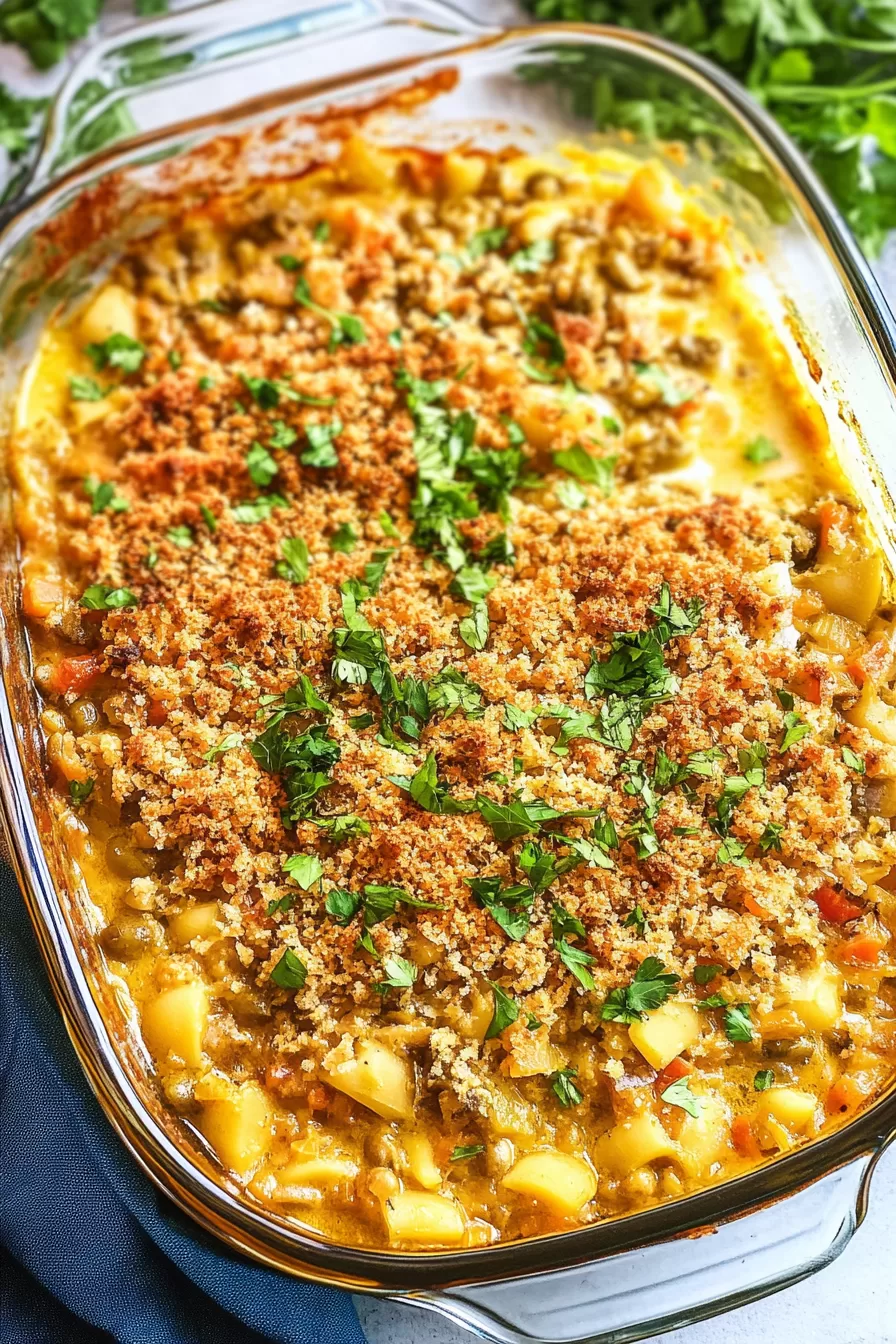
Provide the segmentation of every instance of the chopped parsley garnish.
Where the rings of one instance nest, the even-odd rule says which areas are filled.
[[[269,451],[260,443],[256,441],[251,446],[246,456],[246,464],[249,475],[253,483],[263,489],[267,487],[278,473],[279,469],[276,461]]]
[[[384,510],[379,513],[378,520],[384,535],[392,539],[400,539],[400,534],[393,520],[388,512]]]
[[[705,965],[699,965],[695,967],[693,974],[693,978],[698,985],[705,986],[718,976],[723,973],[725,968],[721,964],[713,963]]]
[[[480,651],[485,648],[488,639],[490,627],[490,620],[487,606],[484,601],[479,601],[474,606],[470,614],[460,620],[458,629],[461,640],[469,647],[475,651]]]
[[[784,827],[784,823],[776,823],[769,821],[759,838],[759,846],[762,853],[777,852],[782,852],[782,843],[781,838]]]
[[[516,1022],[519,1016],[519,1007],[516,1001],[502,989],[500,985],[492,981],[488,981],[494,995],[494,1010],[493,1015],[485,1034],[485,1040],[494,1038],[501,1034],[506,1028]]]
[[[516,799],[507,804],[500,804],[482,795],[476,795],[477,809],[485,822],[491,827],[496,840],[503,842],[527,834],[538,832],[544,822],[566,817],[594,815],[591,811],[578,809],[563,813],[538,799],[527,801]]]
[[[268,446],[277,449],[285,449],[290,447],[298,440],[298,433],[281,419],[275,419],[273,423],[272,433],[268,441]]]
[[[360,344],[366,341],[365,329],[360,319],[354,315],[334,312],[313,300],[308,282],[304,275],[300,274],[294,289],[293,296],[296,302],[325,319],[329,324],[331,329],[328,347],[331,351],[341,344]],[[303,263],[288,266],[286,261],[295,262],[294,258],[282,257],[278,259],[284,269],[293,270],[299,269]]]
[[[127,373],[136,372],[140,367],[146,355],[145,347],[138,341],[122,333],[115,333],[101,343],[91,343],[86,346],[85,351],[93,363],[96,370],[101,371],[109,367],[116,367]]]
[[[679,406],[693,399],[695,392],[691,390],[682,389],[675,383],[667,372],[656,364],[634,361],[633,366],[635,372],[638,377],[653,384],[659,392],[661,403],[670,408]]]
[[[332,535],[329,542],[331,550],[347,554],[351,554],[357,545],[358,535],[350,523],[343,523]]]
[[[464,566],[455,575],[450,586],[452,594],[459,597],[472,604],[480,603],[495,586],[497,580],[478,566]]]
[[[80,605],[84,608],[90,610],[110,611],[137,605],[137,598],[131,590],[124,587],[113,588],[100,584],[89,585],[80,598]]]
[[[568,936],[585,937],[586,931],[581,921],[570,913],[561,905],[555,902],[552,907],[551,918],[553,941],[561,961],[586,989],[590,990],[595,987],[593,977],[588,967],[595,962],[595,957],[583,949],[569,942]]]
[[[498,250],[505,242],[509,232],[507,228],[500,226],[481,230],[474,234],[467,245],[466,250],[469,256],[474,262],[490,251]]]
[[[297,536],[280,539],[280,549],[284,558],[276,563],[275,568],[277,575],[295,584],[302,584],[308,579],[310,564],[308,547],[303,538]]]
[[[783,721],[785,730],[779,746],[779,753],[783,754],[793,745],[799,742],[812,731],[811,726],[803,721],[799,715],[793,711],[789,711],[784,714]]]
[[[87,802],[93,792],[95,786],[95,782],[91,777],[84,781],[72,780],[69,781],[69,794],[73,805],[80,806]]]
[[[285,381],[250,376],[240,371],[239,378],[261,410],[270,410],[276,408],[280,403],[281,398],[308,405],[320,407],[329,407],[335,403],[336,398],[316,398],[300,392],[293,388]]]
[[[373,987],[376,992],[385,995],[390,988],[407,989],[412,988],[418,974],[418,969],[414,963],[400,956],[387,953],[382,962],[383,978],[375,982]]]
[[[388,334],[387,341],[390,347],[397,349],[401,348],[403,340],[401,329],[396,328]]]
[[[171,543],[180,549],[189,549],[193,546],[195,538],[192,528],[185,524],[181,524],[170,527],[166,531],[165,536]]]
[[[334,888],[328,894],[325,901],[325,910],[334,922],[343,927],[347,927],[357,915],[363,904],[363,898],[356,893],[342,889]]]
[[[315,241],[324,242],[328,240],[330,236],[330,225],[328,220],[320,220],[315,226],[313,230],[313,237]]]
[[[109,482],[101,482],[92,476],[88,476],[83,481],[84,490],[91,502],[91,515],[96,515],[106,510],[113,512],[120,512],[127,511],[129,507],[128,501],[117,494],[116,486]]]
[[[622,427],[619,421],[612,416],[604,415],[601,419],[601,423],[603,428],[606,433],[617,437],[622,431]]]
[[[320,880],[323,874],[323,869],[320,860],[315,855],[293,854],[283,863],[283,871],[294,880],[301,889],[307,891]]]
[[[760,1092],[770,1089],[773,1085],[775,1076],[773,1069],[765,1069],[759,1071],[755,1074],[753,1086],[755,1091]]]
[[[648,922],[647,917],[643,909],[640,905],[636,905],[632,911],[627,915],[623,921],[623,927],[627,927],[634,928],[638,937],[644,938],[648,930]]]
[[[555,246],[552,239],[538,239],[520,249],[511,255],[508,262],[509,267],[520,274],[536,272],[544,265],[552,261],[555,255]]]
[[[753,1029],[750,1018],[750,1009],[748,1004],[740,1003],[726,1007],[723,1018],[724,1029],[728,1040],[734,1043],[745,1043],[753,1040]]]
[[[204,753],[202,758],[207,762],[211,763],[218,759],[221,755],[229,751],[242,745],[243,741],[243,737],[241,733],[235,732],[225,736],[218,744],[212,747]]]
[[[451,1152],[449,1160],[453,1162],[470,1159],[484,1153],[485,1149],[485,1144],[472,1144],[470,1145],[458,1145]]]
[[[335,845],[339,845],[350,839],[356,838],[371,833],[371,826],[367,821],[353,814],[343,814],[332,817],[313,819],[315,824],[326,831],[328,840]]]
[[[628,987],[613,989],[608,995],[601,1014],[603,1020],[612,1020],[630,1024],[645,1019],[648,1013],[664,1004],[679,981],[679,975],[664,970],[663,962],[654,956],[648,956],[643,960]]]
[[[509,731],[516,732],[529,728],[538,718],[541,711],[537,708],[530,710],[525,710],[507,702],[504,707],[504,713],[502,719],[502,726]]]
[[[198,385],[199,390],[206,391],[213,389],[215,386],[215,381],[212,377],[205,375],[199,378]]]
[[[866,774],[866,763],[864,757],[860,755],[848,746],[844,745],[841,749],[841,756],[844,764],[849,768],[861,775]]]
[[[567,1108],[581,1104],[584,1098],[582,1092],[574,1081],[577,1071],[575,1067],[569,1066],[550,1075],[551,1089],[562,1107]]]
[[[413,801],[426,811],[441,815],[453,815],[470,812],[476,810],[476,800],[456,800],[449,792],[446,786],[438,780],[436,755],[430,751],[419,770],[412,777],[386,776],[390,781],[409,794]]]
[[[463,671],[448,666],[435,676],[429,684],[428,693],[429,707],[432,712],[442,712],[446,720],[456,712],[461,710],[467,718],[479,718],[484,712],[482,701],[482,689],[468,678]]]
[[[756,465],[761,465],[781,458],[781,453],[771,440],[764,435],[760,435],[746,445],[743,451],[744,459]]]
[[[594,457],[579,443],[575,443],[569,449],[553,453],[554,464],[584,483],[596,485],[605,496],[610,496],[613,486],[613,475],[618,458],[614,456]]]
[[[721,864],[727,864],[738,867],[745,868],[749,867],[750,861],[746,853],[746,844],[732,836],[727,836],[722,842],[717,852],[717,861]]]
[[[574,480],[564,478],[554,484],[554,493],[559,503],[564,507],[573,511],[585,508],[589,502],[588,496]]]
[[[183,361],[180,353],[174,350],[170,350],[167,354],[167,360],[172,370],[177,371],[182,365]]]
[[[505,934],[513,941],[520,941],[526,937],[531,923],[530,907],[534,898],[533,888],[524,884],[518,884],[503,888],[499,877],[480,877],[465,879],[474,896],[480,904],[492,917]]]
[[[701,1009],[714,1009],[728,1006],[728,1001],[721,992],[718,992],[697,1002],[696,1006]]]
[[[298,990],[304,986],[307,976],[307,968],[298,956],[290,949],[286,949],[281,957],[271,971],[271,980],[279,987],[286,990]]]
[[[208,506],[204,504],[199,505],[200,514],[207,527],[210,534],[215,535],[218,528],[217,518]]]
[[[156,548],[151,548],[147,553],[144,562],[147,568],[152,571],[157,567],[159,557]]]
[[[669,584],[663,583],[656,604],[649,609],[657,618],[653,627],[639,632],[618,633],[613,636],[609,655],[601,660],[593,651],[591,665],[585,677],[585,695],[590,700],[604,695],[605,701],[598,714],[597,740],[622,751],[631,748],[635,733],[652,707],[676,694],[680,685],[665,663],[664,646],[673,639],[693,634],[702,619],[703,605],[699,599],[690,599],[684,608],[672,599]]]
[[[672,1082],[661,1094],[661,1099],[666,1103],[680,1108],[693,1118],[699,1118],[700,1112],[700,1101],[691,1091],[689,1078],[683,1077]]]
[[[536,316],[519,312],[518,316],[524,328],[523,349],[530,356],[543,358],[547,366],[562,366],[566,360],[566,351],[562,340],[555,328],[544,320]]]
[[[316,796],[331,783],[329,772],[341,756],[339,744],[328,737],[326,724],[315,724],[300,734],[292,735],[283,722],[285,717],[307,706],[320,712],[329,711],[329,707],[317,697],[308,678],[303,674],[296,688],[292,688],[282,697],[272,697],[273,712],[264,730],[250,745],[251,755],[266,772],[280,775],[287,803],[281,814],[286,825],[310,817]]]
[[[331,468],[339,465],[339,459],[332,442],[343,430],[343,423],[338,418],[327,424],[310,424],[305,427],[309,447],[300,454],[300,462],[304,465],[319,468]]]
[[[285,497],[277,493],[271,493],[266,495],[260,495],[255,500],[243,501],[231,507],[231,511],[235,520],[243,525],[251,525],[267,520],[275,509],[288,508],[288,502]]]
[[[112,389],[108,388],[102,388],[93,378],[80,375],[70,375],[69,380],[70,397],[75,401],[96,402],[104,399]]]

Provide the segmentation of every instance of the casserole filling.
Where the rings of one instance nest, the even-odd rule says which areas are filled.
[[[80,310],[50,327],[20,392],[13,446],[26,614],[61,827],[100,914],[98,939],[130,998],[163,1097],[255,1199],[336,1239],[397,1247],[468,1246],[561,1230],[678,1197],[773,1158],[850,1117],[889,1082],[896,1056],[894,631],[881,558],[830,455],[823,418],[760,316],[724,232],[654,163],[639,168],[569,150],[549,160],[385,151],[356,139],[336,163],[297,182],[211,202],[132,251]]]

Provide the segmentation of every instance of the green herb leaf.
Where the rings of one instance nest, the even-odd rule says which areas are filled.
[[[693,1118],[699,1118],[701,1108],[699,1100],[691,1091],[689,1078],[685,1077],[676,1080],[667,1087],[661,1094],[661,1099],[666,1103],[680,1108]]]
[[[330,225],[328,220],[321,220],[315,226],[313,230],[313,237],[315,241],[322,242],[326,242],[330,236]]]
[[[866,774],[866,763],[864,758],[847,745],[843,745],[841,749],[842,760],[846,766],[861,775]]]
[[[301,453],[299,461],[304,465],[320,468],[331,468],[339,465],[339,459],[333,446],[333,441],[343,430],[342,422],[338,418],[327,424],[306,424],[306,434],[310,447]]]
[[[640,905],[636,905],[623,921],[623,927],[630,927],[635,929],[638,937],[645,938],[648,928],[648,921],[644,911]]]
[[[136,372],[140,367],[146,355],[145,347],[138,341],[122,333],[115,333],[101,343],[90,343],[85,349],[96,370],[100,371],[108,367],[116,367],[127,373]]]
[[[555,246],[552,239],[539,239],[525,246],[512,254],[508,262],[510,268],[520,274],[536,272],[544,265],[552,261],[555,256]]]
[[[561,1106],[567,1108],[581,1104],[584,1098],[582,1092],[573,1080],[577,1074],[577,1069],[571,1066],[550,1075],[551,1088]]]
[[[800,741],[812,731],[811,726],[803,721],[797,713],[790,711],[785,713],[783,719],[785,731],[779,746],[779,753],[783,754],[793,745]]]
[[[80,806],[87,802],[93,792],[95,786],[95,782],[91,777],[84,781],[72,780],[69,781],[69,794],[73,805]]]
[[[490,623],[487,605],[483,600],[475,604],[470,615],[461,619],[458,629],[461,640],[469,647],[475,651],[479,651],[485,648],[489,635]]]
[[[286,949],[279,960],[271,971],[271,980],[279,987],[286,990],[298,990],[304,986],[307,976],[307,968],[298,956],[290,949]]]
[[[282,495],[275,493],[261,495],[253,500],[245,501],[231,507],[231,511],[235,520],[243,525],[251,525],[267,520],[275,509],[288,508],[288,502]]]
[[[451,1152],[449,1160],[453,1162],[470,1159],[484,1153],[485,1149],[485,1144],[473,1144],[471,1145],[458,1145]]]
[[[693,974],[693,978],[698,985],[704,986],[709,983],[724,971],[724,966],[715,963],[704,965],[699,965],[695,967]]]
[[[200,504],[199,509],[202,517],[211,535],[215,535],[218,528],[217,518],[205,504]]]
[[[728,1040],[734,1043],[745,1043],[753,1040],[753,1030],[750,1018],[750,1006],[744,1003],[739,1003],[726,1008],[724,1015],[724,1029]]]
[[[363,899],[360,895],[343,889],[334,888],[328,894],[325,901],[325,910],[336,923],[343,927],[347,927],[352,921],[362,907]]]
[[[764,435],[760,435],[745,446],[743,453],[744,459],[756,465],[761,465],[781,458],[781,453],[771,440]]]
[[[315,818],[313,822],[327,832],[327,837],[331,843],[338,845],[355,838],[371,834],[371,826],[367,821],[353,814],[343,814],[337,816],[325,818]]]
[[[575,443],[569,449],[552,454],[556,465],[581,481],[598,486],[605,496],[610,496],[613,486],[613,473],[618,460],[617,456],[594,457],[586,451],[581,444]]]
[[[494,1010],[493,1015],[485,1034],[485,1040],[496,1038],[507,1027],[513,1024],[519,1018],[519,1007],[515,1000],[502,989],[500,985],[492,981],[488,981],[494,995]]]
[[[680,978],[677,974],[665,971],[662,961],[653,956],[648,956],[640,965],[629,986],[611,991],[607,998],[602,1011],[602,1019],[631,1023],[645,1019],[648,1012],[660,1007],[668,998]]]
[[[93,610],[110,611],[137,605],[137,598],[131,590],[123,587],[113,588],[99,584],[89,585],[80,598],[80,604],[84,609]]]
[[[467,245],[467,253],[472,260],[477,260],[490,251],[498,250],[505,242],[509,232],[507,228],[501,226],[481,230],[474,234]]]
[[[189,549],[193,546],[195,538],[192,528],[185,524],[181,524],[170,527],[166,531],[165,536],[171,543],[180,549]]]
[[[250,478],[254,484],[262,488],[267,487],[278,473],[279,468],[276,461],[271,454],[263,445],[256,441],[251,446],[246,456],[246,465]]]
[[[635,361],[633,367],[636,374],[639,378],[653,384],[659,390],[661,403],[668,407],[676,407],[692,400],[696,393],[692,390],[683,389],[674,382],[668,372],[659,366],[654,364]]]
[[[289,537],[281,539],[280,546],[284,559],[276,563],[275,568],[276,572],[279,576],[296,584],[302,584],[307,580],[310,568],[310,562],[308,546],[302,537]]]
[[[108,388],[102,388],[93,378],[79,375],[69,375],[69,387],[71,399],[75,401],[96,402],[104,399],[112,389]]]
[[[108,509],[112,512],[125,512],[129,507],[128,501],[117,494],[116,486],[109,482],[101,482],[91,475],[83,479],[84,490],[91,502],[91,514],[96,515]]]
[[[477,566],[464,566],[455,575],[450,586],[450,592],[472,604],[480,603],[495,587],[497,580]]]
[[[243,739],[242,733],[235,732],[225,736],[218,744],[212,747],[203,754],[203,759],[211,763],[218,759],[218,757],[227,752],[242,745]]]
[[[316,855],[293,854],[283,863],[283,871],[293,879],[301,889],[306,891],[320,880],[323,874],[322,864]]]
[[[765,1069],[759,1071],[755,1074],[753,1087],[755,1091],[760,1092],[770,1089],[773,1085],[775,1076],[773,1069]]]
[[[350,523],[342,523],[330,539],[330,548],[335,551],[347,554],[351,554],[357,545],[358,535]]]

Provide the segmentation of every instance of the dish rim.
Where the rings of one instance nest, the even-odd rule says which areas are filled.
[[[370,1291],[414,1291],[535,1276],[701,1232],[774,1203],[861,1157],[869,1157],[869,1171],[896,1134],[896,1082],[869,1107],[830,1134],[747,1173],[678,1200],[580,1228],[470,1249],[404,1252],[337,1242],[299,1229],[212,1180],[164,1132],[138,1096],[96,1002],[50,870],[17,742],[18,730],[8,683],[18,645],[24,648],[24,626],[17,609],[0,610],[4,695],[0,700],[0,811],[14,866],[63,1017],[85,1075],[117,1133],[145,1173],[186,1212],[231,1245],[272,1266],[321,1282]],[[512,28],[438,51],[406,57],[379,67],[351,70],[316,84],[304,84],[235,104],[213,115],[217,135],[254,113],[291,112],[329,92],[348,92],[386,75],[409,74],[455,64],[482,50],[533,40],[541,47],[576,37],[604,50],[634,51],[673,73],[699,76],[699,83],[757,140],[791,187],[794,205],[836,263],[844,294],[859,314],[896,399],[896,324],[863,256],[814,174],[774,122],[735,82],[704,59],[660,39],[600,25],[548,24]],[[0,237],[0,262],[13,235],[54,196],[105,165],[108,173],[170,137],[207,130],[208,118],[201,116],[102,150],[19,202]]]

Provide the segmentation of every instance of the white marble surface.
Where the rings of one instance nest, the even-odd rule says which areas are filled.
[[[662,1337],[682,1344],[784,1344],[896,1344],[896,1305],[889,1296],[896,1257],[896,1148],[881,1161],[873,1183],[868,1217],[840,1258],[815,1276],[766,1300]],[[432,1314],[404,1305],[358,1298],[358,1311],[371,1344],[464,1344],[471,1336]],[[509,0],[461,0],[462,6],[492,22],[512,22],[521,7]],[[20,52],[0,45],[0,77],[18,85],[27,71]],[[892,238],[885,262],[878,270],[891,304],[896,304],[896,237]],[[126,0],[112,0],[107,9],[116,28],[122,25],[122,12],[132,10]],[[54,78],[45,76],[34,91],[50,92]],[[787,1203],[781,1205],[780,1218],[787,1219]]]

